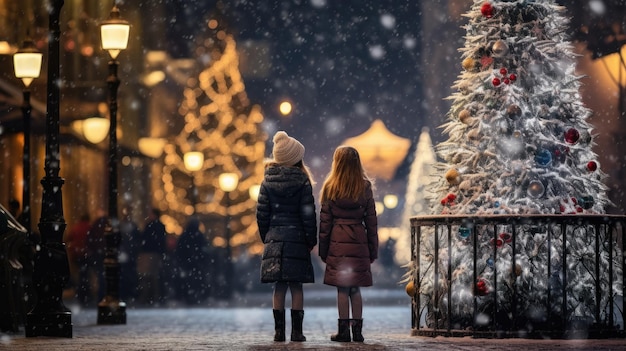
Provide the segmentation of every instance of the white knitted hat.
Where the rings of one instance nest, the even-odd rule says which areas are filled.
[[[303,159],[305,151],[305,147],[298,141],[292,137],[289,137],[285,131],[278,131],[273,138],[273,142],[274,144],[272,153],[274,161],[281,165],[292,166]]]

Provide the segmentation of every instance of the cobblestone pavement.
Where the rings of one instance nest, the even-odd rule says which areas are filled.
[[[96,325],[97,313],[95,309],[80,309],[72,307],[73,338],[34,337],[26,338],[23,333],[15,335],[0,334],[0,350],[22,351],[27,350],[57,351],[100,350],[323,350],[512,350],[626,350],[626,340],[543,340],[450,338],[438,337],[434,338],[411,336],[410,303],[406,297],[386,298],[384,306],[375,296],[364,293],[364,343],[337,343],[329,340],[329,335],[336,332],[337,312],[330,296],[316,300],[311,297],[312,306],[305,308],[304,329],[307,341],[302,343],[290,342],[273,342],[273,320],[269,294],[243,300],[235,307],[217,304],[210,307],[198,308],[167,307],[159,308],[128,308],[126,325]],[[287,334],[289,335],[289,313],[287,313]]]

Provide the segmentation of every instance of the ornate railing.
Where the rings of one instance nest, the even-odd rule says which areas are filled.
[[[527,338],[622,338],[626,336],[624,325],[624,297],[623,288],[625,265],[623,244],[626,233],[626,216],[606,215],[536,215],[442,216],[419,216],[411,218],[411,239],[412,261],[410,266],[409,283],[414,289],[406,289],[412,296],[412,335],[429,336],[518,337]]]

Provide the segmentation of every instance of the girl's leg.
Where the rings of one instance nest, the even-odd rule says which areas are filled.
[[[306,341],[306,338],[303,334],[303,319],[304,315],[303,304],[303,288],[302,283],[291,282],[289,284],[289,288],[291,292],[292,305],[291,312],[292,329],[291,332],[291,341],[295,341],[300,342]]]
[[[273,309],[278,310],[284,310],[285,308],[285,299],[288,286],[289,286],[288,283],[282,282],[277,282],[274,287],[273,296]]]
[[[350,288],[341,287],[337,287],[337,293],[338,291],[337,300],[337,305],[338,309],[339,319],[349,319],[350,317]]]
[[[359,287],[352,287],[350,288],[349,289],[349,293],[352,311],[352,318],[355,319],[362,319],[362,313],[363,305],[361,292]]]
[[[350,298],[349,296],[350,292],[350,288],[341,287],[337,287],[337,304],[339,317],[338,322],[338,330],[337,334],[331,335],[331,341],[344,342],[351,342],[350,325]]]
[[[289,288],[291,293],[292,305],[292,309],[295,310],[303,310],[303,287],[302,283],[298,283],[292,282],[290,283],[289,284]]]

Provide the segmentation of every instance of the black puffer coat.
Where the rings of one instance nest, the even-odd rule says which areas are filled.
[[[317,225],[314,198],[312,194],[312,186],[306,174],[300,168],[275,165],[270,165],[266,168],[264,179],[261,185],[258,199],[257,212],[257,221],[261,238],[264,244],[264,249],[261,266],[261,279],[262,283],[277,282],[293,282],[310,283],[314,282],[314,275],[310,252],[317,243]]]
[[[326,201],[321,205],[319,243],[319,255],[326,264],[324,279],[324,284],[341,287],[365,287],[373,285],[371,269],[371,264],[378,256],[378,244],[377,221],[372,189],[368,181],[367,188],[362,196],[356,201],[349,199],[338,199],[334,201]]]

